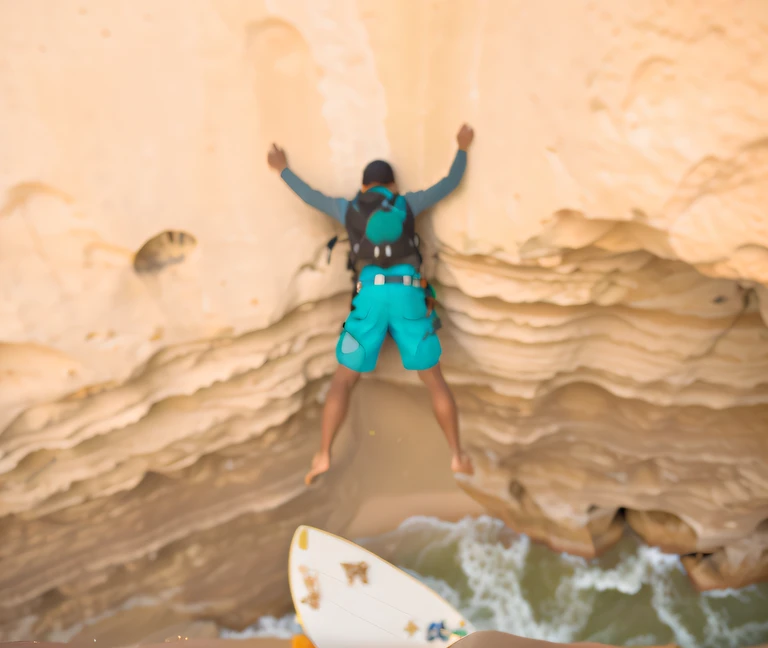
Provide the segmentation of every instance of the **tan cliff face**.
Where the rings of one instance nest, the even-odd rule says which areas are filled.
[[[503,0],[438,2],[181,0],[153,1],[0,2],[0,507],[0,639],[67,639],[88,623],[149,603],[172,619],[206,618],[237,628],[287,604],[284,560],[290,535],[299,522],[345,533],[368,497],[408,485],[415,494],[446,489],[447,474],[417,475],[427,456],[444,451],[436,434],[423,441],[404,421],[390,437],[391,466],[371,468],[382,455],[361,453],[358,435],[343,440],[335,472],[309,490],[301,479],[317,440],[319,416],[350,286],[341,251],[327,265],[324,245],[338,227],[302,204],[264,164],[270,142],[285,146],[293,170],[329,194],[351,196],[369,159],[390,158],[404,190],[421,189],[446,173],[460,123],[469,121],[477,132],[463,186],[420,224],[442,303],[444,368],[460,404],[464,437],[479,472],[459,485],[511,526],[559,549],[591,556],[612,545],[628,525],[648,542],[681,554],[692,580],[701,588],[737,586],[768,578],[768,10],[760,0],[618,3],[609,0],[525,3]],[[397,407],[366,389],[350,416],[349,429],[366,438],[370,417],[395,415]],[[414,384],[390,347],[381,359],[377,378],[395,384]]]

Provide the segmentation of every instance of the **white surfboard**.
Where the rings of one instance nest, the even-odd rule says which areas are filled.
[[[297,618],[307,636],[317,648],[402,648],[406,646],[432,646],[436,648],[447,646],[474,630],[462,615],[431,589],[408,574],[352,542],[312,527],[300,526],[294,534],[289,555],[289,582]]]

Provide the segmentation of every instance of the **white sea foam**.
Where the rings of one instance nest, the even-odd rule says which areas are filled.
[[[532,543],[527,537],[511,535],[500,521],[485,517],[450,523],[427,517],[413,517],[403,523],[397,530],[375,539],[376,544],[383,542],[393,549],[393,561],[425,583],[463,613],[479,629],[495,629],[531,638],[560,642],[593,641],[630,646],[674,642],[684,648],[740,648],[768,641],[768,586],[698,594],[693,591],[676,557],[627,539],[605,558],[592,561],[553,552]],[[300,631],[292,615],[279,619],[264,617],[257,625],[243,633],[227,633],[227,637],[272,636],[285,637]]]
[[[256,637],[267,637],[289,639],[296,634],[301,634],[302,631],[297,622],[294,613],[280,618],[269,616],[262,617],[256,624],[242,631],[221,630],[220,634],[221,638],[238,639],[244,639]]]

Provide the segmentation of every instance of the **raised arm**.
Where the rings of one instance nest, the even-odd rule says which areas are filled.
[[[328,215],[344,224],[348,202],[346,199],[330,197],[311,187],[294,173],[288,166],[284,150],[273,144],[273,148],[268,153],[268,162],[269,166],[279,172],[281,177],[289,187],[300,199],[310,206]]]
[[[404,196],[415,216],[433,206],[438,202],[446,197],[457,188],[465,172],[467,161],[467,150],[473,139],[474,133],[470,126],[464,124],[457,135],[457,140],[459,147],[449,171],[448,175],[426,190],[405,193]]]

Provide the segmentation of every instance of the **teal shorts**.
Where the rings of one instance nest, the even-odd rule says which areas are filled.
[[[440,360],[442,349],[434,327],[434,312],[428,316],[424,288],[399,284],[372,285],[374,274],[399,275],[414,275],[414,269],[410,266],[396,266],[387,270],[364,268],[360,276],[363,286],[352,302],[353,309],[347,318],[336,348],[336,357],[340,364],[356,372],[365,373],[375,369],[381,347],[388,332],[392,336],[399,350],[404,368],[408,370],[425,370],[434,367]]]

